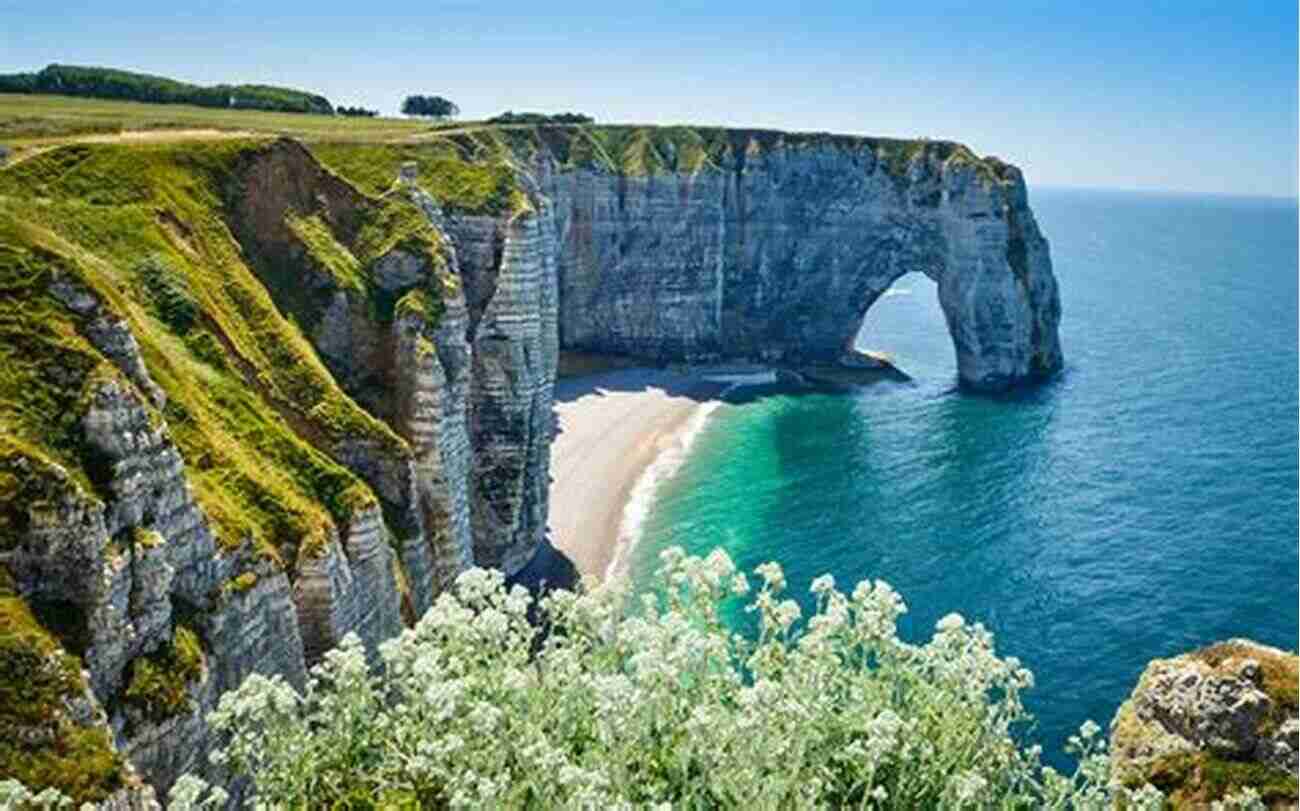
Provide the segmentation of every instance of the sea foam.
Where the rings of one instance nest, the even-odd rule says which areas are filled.
[[[777,379],[775,372],[769,369],[759,370],[719,370],[701,371],[700,377],[708,381],[726,384],[726,388],[715,398],[699,404],[688,419],[640,474],[633,486],[621,517],[617,542],[613,554],[604,574],[605,580],[626,574],[631,553],[642,536],[645,521],[652,508],[656,492],[660,484],[673,476],[686,460],[698,436],[703,430],[709,418],[723,402],[727,394],[741,387],[773,384]]]

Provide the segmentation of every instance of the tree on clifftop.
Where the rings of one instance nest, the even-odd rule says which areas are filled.
[[[448,99],[438,96],[411,95],[404,100],[401,110],[404,115],[430,117],[438,120],[454,117],[460,112],[459,107]]]

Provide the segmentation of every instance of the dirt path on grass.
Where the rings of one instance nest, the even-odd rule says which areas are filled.
[[[131,130],[114,133],[100,133],[83,135],[54,137],[46,139],[34,139],[15,149],[7,161],[0,165],[0,171],[8,170],[34,157],[59,147],[74,144],[147,144],[239,139],[243,138],[274,137],[270,133],[241,130],[222,130],[206,128],[186,129]]]

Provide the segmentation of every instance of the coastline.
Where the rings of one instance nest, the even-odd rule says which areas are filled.
[[[600,580],[624,573],[630,551],[650,508],[656,485],[683,462],[695,438],[732,383],[669,370],[630,368],[559,380],[556,384],[555,411],[558,428],[552,450],[549,538],[556,551],[573,564],[582,577]]]

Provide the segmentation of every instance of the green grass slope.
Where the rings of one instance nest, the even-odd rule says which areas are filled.
[[[322,316],[317,290],[343,290],[366,321],[382,332],[400,308],[418,307],[428,322],[437,321],[448,281],[444,239],[401,190],[377,188],[368,194],[324,167],[296,142],[241,137],[199,141],[54,144],[0,169],[0,553],[9,550],[27,529],[27,507],[76,487],[92,500],[110,498],[80,424],[91,394],[106,376],[132,386],[87,336],[90,317],[66,307],[54,290],[70,285],[86,288],[99,300],[99,313],[126,320],[152,378],[167,396],[161,410],[139,398],[155,423],[165,423],[186,465],[186,476],[223,549],[245,549],[290,571],[298,558],[319,553],[329,533],[379,501],[370,487],[335,458],[339,442],[361,440],[390,460],[411,454],[407,441],[345,391],[310,343],[311,328]],[[64,708],[87,691],[76,651],[60,647],[58,629],[43,627],[0,562],[0,773],[35,787],[55,787],[79,802],[101,800],[129,779],[105,727],[75,723]],[[189,710],[188,691],[202,666],[191,633],[178,626],[172,645],[133,663],[122,699],[153,720]],[[427,260],[430,278],[410,291],[383,290],[371,273],[378,260],[397,249]],[[339,147],[330,154],[343,165],[378,173],[393,168],[386,158]],[[245,589],[254,575],[237,575],[225,588]],[[458,158],[454,169],[467,177],[475,171]]]
[[[217,109],[184,104],[159,105],[141,102],[40,95],[26,95],[0,92],[0,141],[20,149],[66,139],[90,136],[116,136],[125,133],[155,132],[163,135],[180,130],[210,130],[290,136],[304,140],[329,139],[371,141],[404,138],[431,131],[433,124],[414,120],[383,118],[354,118],[338,116],[319,116],[257,110]]]
[[[0,171],[0,432],[18,447],[34,448],[88,483],[78,420],[81,401],[96,376],[115,371],[82,334],[79,318],[49,293],[52,281],[71,278],[95,291],[108,310],[128,320],[150,372],[168,397],[162,414],[184,458],[197,499],[215,523],[220,542],[231,548],[250,539],[263,555],[285,563],[316,548],[330,526],[347,521],[357,509],[376,502],[368,487],[328,455],[334,440],[367,436],[396,455],[409,452],[403,439],[355,403],[333,379],[295,321],[275,304],[265,281],[249,266],[258,260],[233,238],[230,221],[242,166],[282,146],[255,141],[231,140],[195,145],[76,145],[57,148]],[[325,241],[349,255],[354,284],[365,293],[365,266],[397,239],[415,240],[434,256],[442,250],[439,238],[408,203],[364,197],[352,222],[337,235],[319,222],[302,244],[304,274],[339,262],[318,244]],[[300,210],[281,215],[310,221],[314,213]]]

